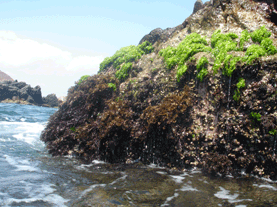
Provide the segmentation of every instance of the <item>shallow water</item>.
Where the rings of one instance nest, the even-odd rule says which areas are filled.
[[[185,172],[178,172],[159,167],[153,164],[147,166],[140,163],[135,163],[127,165],[117,164],[111,165],[97,160],[87,166],[74,158],[66,157],[52,157],[47,154],[44,143],[39,140],[40,134],[45,126],[50,115],[54,113],[56,109],[33,106],[0,103],[0,206],[239,206],[277,206],[277,182],[253,177],[247,178],[216,178],[203,175],[199,168]]]

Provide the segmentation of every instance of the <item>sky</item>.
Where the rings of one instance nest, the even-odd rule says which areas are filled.
[[[144,35],[157,28],[165,29],[169,27],[174,27],[182,23],[186,18],[192,14],[195,1],[171,0],[158,1],[152,0],[142,1],[134,0],[99,0],[95,1],[91,0],[0,0],[0,70],[11,76],[14,80],[23,81],[34,87],[40,85],[43,97],[54,92],[58,97],[67,95],[68,88],[74,85],[82,75],[95,75],[99,70],[99,65],[105,57],[111,56],[118,50],[123,47],[131,45],[137,45]]]

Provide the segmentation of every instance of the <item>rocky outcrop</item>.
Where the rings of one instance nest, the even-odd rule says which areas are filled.
[[[0,82],[0,102],[12,103],[27,104],[43,106],[50,107],[57,107],[59,104],[58,100],[57,102],[57,98],[54,94],[48,95],[43,101],[41,91],[40,85],[33,88],[31,86],[24,82],[20,82],[16,81],[4,81]]]
[[[60,104],[60,102],[55,94],[50,94],[45,97],[43,97],[43,102],[51,107],[58,107]]]
[[[153,30],[148,34],[143,37],[140,41],[139,44],[141,44],[146,41],[151,42],[149,43],[153,44],[157,42],[159,43],[167,41],[174,33],[182,29],[183,27],[183,25],[179,25],[179,26],[172,28],[168,28],[164,30],[160,28],[157,28]]]
[[[8,75],[0,70],[0,81],[5,81],[3,80],[9,81],[13,81],[13,79]]]
[[[110,65],[108,70],[103,69],[99,74],[90,77],[79,85],[77,84],[69,89],[66,101],[50,119],[47,126],[41,135],[41,139],[46,142],[49,153],[55,156],[66,155],[73,155],[89,163],[94,159],[101,159],[112,163],[121,162],[129,163],[135,160],[139,160],[143,163],[156,163],[162,166],[173,167],[181,169],[199,166],[207,173],[224,175],[229,174],[238,175],[242,173],[269,177],[277,180],[277,74],[276,70],[277,54],[261,56],[257,51],[247,49],[251,47],[263,50],[254,37],[247,37],[248,34],[262,27],[269,33],[264,34],[264,38],[270,38],[263,42],[263,46],[273,43],[273,51],[277,44],[276,40],[277,30],[275,22],[270,18],[274,12],[275,4],[268,1],[219,0],[205,4],[204,8],[193,14],[178,29],[162,38],[162,30],[153,31],[140,42],[147,40],[153,43],[154,51],[132,62],[130,71],[126,79],[120,81],[116,76],[120,70]],[[189,43],[198,42],[199,44],[181,51],[176,49],[180,44],[184,46],[188,43],[183,41],[191,35],[195,37]],[[256,55],[252,62],[247,63],[239,57],[246,57],[246,53]],[[221,38],[229,44],[216,46],[217,42]],[[243,30],[245,36],[239,40],[236,35],[241,36]],[[186,59],[188,51],[192,56]],[[226,49],[221,53],[221,48]]]
[[[197,0],[194,5],[193,14],[195,13],[204,7],[204,5],[202,1],[201,0]]]

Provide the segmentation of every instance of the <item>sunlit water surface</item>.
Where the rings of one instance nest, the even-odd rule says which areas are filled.
[[[121,165],[111,165],[97,160],[87,166],[74,158],[66,157],[59,157],[53,158],[47,154],[44,143],[39,140],[40,134],[45,126],[50,115],[58,109],[33,106],[0,103],[0,206],[82,206],[235,206],[239,207],[250,206],[277,206],[277,182],[253,177],[249,178],[214,178],[203,175],[199,169],[182,172],[171,171],[153,164],[146,166],[140,163]]]

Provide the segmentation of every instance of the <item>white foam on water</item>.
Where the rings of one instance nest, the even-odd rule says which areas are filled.
[[[125,173],[121,173],[124,175],[122,177],[118,178],[114,181],[111,183],[109,184],[112,185],[113,185],[119,181],[124,180],[126,179],[128,175],[125,174]]]
[[[277,180],[274,181],[268,178],[255,176],[255,178],[263,180],[270,183],[277,183]]]
[[[168,172],[160,171],[156,171],[157,175],[158,174],[166,175],[167,173]]]
[[[179,184],[183,183],[183,180],[186,178],[182,176],[176,176],[170,175],[170,177],[172,177],[175,182]]]
[[[16,138],[16,139],[27,143],[31,145],[35,145],[37,142],[41,142],[39,139],[40,135],[42,131],[45,127],[43,124],[44,123],[38,123],[18,122],[5,122],[1,121],[0,124],[6,128],[8,128],[7,132],[9,133],[13,133],[12,137]]]
[[[92,164],[108,164],[106,162],[99,160],[94,160],[93,159]]]
[[[11,205],[24,203],[31,204],[34,202],[44,202],[53,204],[55,206],[62,207],[66,207],[65,203],[69,201],[68,199],[65,199],[59,195],[55,194],[55,192],[54,185],[50,184],[43,184],[39,186],[36,184],[26,183],[25,181],[26,185],[25,189],[28,194],[29,194],[29,198],[24,198],[20,199],[16,198],[9,198],[5,199],[3,205],[5,206],[9,206]]]
[[[21,118],[20,121],[25,122],[26,120],[26,118]]]
[[[169,206],[168,202],[169,202],[175,198],[179,196],[179,194],[178,193],[174,193],[174,195],[170,197],[166,198],[166,199],[165,203],[161,205],[161,207],[165,206]]]
[[[40,172],[39,168],[32,166],[30,165],[33,165],[29,160],[20,158],[15,158],[8,155],[4,155],[5,159],[8,163],[14,167],[18,168],[15,170],[17,171],[21,171],[36,172]]]
[[[12,136],[16,138],[16,139],[21,140],[29,144],[34,145],[39,141],[39,139],[41,132],[44,128],[44,126],[40,123],[29,123],[23,122],[25,123],[21,123],[15,130],[21,132]]]
[[[183,191],[200,191],[198,189],[191,187],[193,186],[188,185],[184,185],[181,189],[178,190]]]
[[[146,166],[150,168],[164,169],[165,169],[165,167],[161,167],[157,164],[152,163]]]
[[[177,175],[170,175],[170,177],[172,177],[175,182],[179,184],[183,183],[183,179],[184,180],[186,176],[190,176],[191,177],[188,173],[184,172],[183,174]]]
[[[230,195],[230,191],[223,188],[224,187],[219,187],[220,189],[220,191],[213,195],[216,197],[222,199],[227,199],[229,203],[235,203],[245,201],[252,201],[252,199],[237,199],[239,195],[239,194],[236,193],[232,195],[231,193]]]
[[[0,142],[10,142],[13,141],[9,138],[0,138]]]
[[[87,189],[82,192],[79,198],[80,199],[88,193],[94,189],[98,187],[104,187],[107,185],[105,184],[96,184],[92,185]]]
[[[260,188],[266,188],[272,190],[277,191],[277,187],[276,189],[274,186],[267,184],[263,184],[259,185],[257,184],[253,184],[253,186],[256,186]]]

